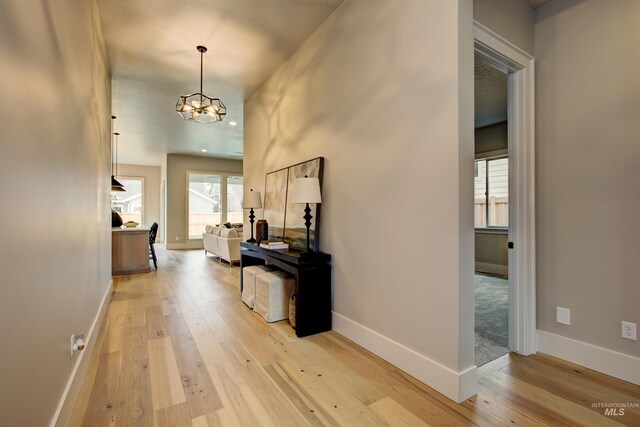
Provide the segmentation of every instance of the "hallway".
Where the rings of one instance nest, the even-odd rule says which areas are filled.
[[[461,405],[456,404],[379,358],[334,332],[297,339],[287,321],[268,324],[239,301],[239,267],[232,268],[200,251],[165,251],[158,248],[159,270],[151,273],[114,278],[114,293],[72,419],[72,426],[230,426],[373,425],[409,426],[430,425],[619,425],[616,421],[631,425],[640,423],[640,410],[634,409],[615,419],[602,416],[603,409],[592,409],[591,404],[597,402],[640,402],[640,388],[544,355],[525,357],[507,355],[480,368],[479,394]]]

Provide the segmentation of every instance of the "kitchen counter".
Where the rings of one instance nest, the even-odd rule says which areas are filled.
[[[139,226],[130,228],[112,228],[112,275],[118,275],[140,273],[150,272],[149,255],[149,232],[150,228],[145,226]]]

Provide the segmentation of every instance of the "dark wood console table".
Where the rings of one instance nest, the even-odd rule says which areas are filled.
[[[294,249],[284,250],[273,250],[262,248],[258,245],[245,242],[241,242],[240,262],[241,269],[248,266],[270,264],[275,266],[293,275],[296,280],[295,294],[296,298],[296,336],[301,337],[331,330],[331,287],[330,254],[319,252],[303,252]],[[242,270],[240,280],[240,290],[242,291],[243,285]]]

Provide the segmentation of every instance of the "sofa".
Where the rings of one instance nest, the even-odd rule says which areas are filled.
[[[206,226],[205,231],[202,235],[205,254],[209,253],[219,258],[220,262],[223,260],[227,261],[232,268],[234,262],[240,262],[240,243],[242,239],[234,228],[228,228],[224,226]]]

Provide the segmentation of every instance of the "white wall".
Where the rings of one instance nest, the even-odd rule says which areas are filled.
[[[640,289],[637,270],[640,236],[640,200],[638,186],[640,181],[640,57],[637,52],[640,39],[640,4],[637,0],[552,2],[538,9],[535,44],[537,83],[537,150],[536,168],[538,329],[629,355],[640,356],[640,343],[621,339],[621,320],[627,320],[640,325]],[[571,308],[571,327],[555,323],[555,305]]]
[[[167,216],[166,241],[167,247],[171,249],[192,248],[202,248],[202,241],[189,241],[187,234],[187,200],[186,187],[187,171],[197,171],[242,174],[243,170],[243,161],[175,154],[167,154],[167,178],[166,182],[167,192],[167,205],[166,210]]]
[[[318,156],[325,156],[321,240],[321,250],[332,254],[334,328],[456,400],[467,397],[475,391],[473,358],[473,47],[471,1],[345,1],[245,105],[245,187],[264,192],[265,173]]]
[[[133,177],[144,178],[144,205],[143,207],[145,220],[144,218],[145,225],[149,226],[155,222],[159,223],[159,232],[156,241],[158,243],[164,242],[164,234],[163,236],[164,225],[161,220],[161,167],[157,166],[127,165],[125,164],[118,164],[118,173],[119,177]]]
[[[110,183],[110,77],[96,2],[13,0],[0,2],[0,91],[3,99],[0,109],[0,278],[0,424],[7,426],[44,426],[50,423],[78,358],[69,356],[71,333],[88,333],[111,280]]]
[[[535,19],[534,10],[523,0],[473,0],[474,14],[474,19],[487,27],[502,37],[529,54],[533,54],[534,50],[534,27]],[[567,0],[559,0],[562,2]]]

